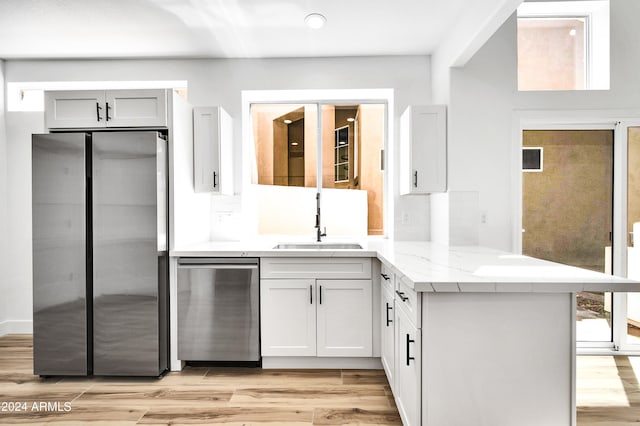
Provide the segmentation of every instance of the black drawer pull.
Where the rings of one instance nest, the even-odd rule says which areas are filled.
[[[97,120],[98,122],[102,120],[102,117],[100,115],[100,110],[102,110],[102,106],[101,108],[98,102],[96,102],[96,110]]]
[[[314,286],[310,285],[309,288],[310,300],[310,304],[313,304],[313,294],[312,287]]]
[[[390,278],[389,276],[383,273],[381,273],[381,275],[384,279],[388,281]]]
[[[411,343],[415,343],[415,340],[410,339],[410,335],[408,334],[406,334],[406,352],[407,356],[406,361],[406,365],[409,366],[411,360],[415,360],[415,358],[410,356],[410,345]]]
[[[386,324],[387,328],[393,321],[389,318],[389,311],[393,309],[393,307],[388,304],[390,303],[386,303]]]
[[[396,293],[404,303],[405,302],[410,299],[404,295],[406,294],[402,292],[401,292],[397,290],[396,289]]]

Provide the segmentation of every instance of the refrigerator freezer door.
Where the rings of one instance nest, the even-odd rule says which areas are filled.
[[[93,216],[93,286],[94,375],[123,375],[152,376],[159,375],[166,367],[166,339],[161,330],[165,330],[163,303],[166,299],[167,252],[157,250],[166,247],[166,242],[158,243],[158,235],[163,234],[166,241],[166,230],[158,230],[158,202],[158,180],[163,171],[158,169],[158,162],[159,144],[165,144],[155,132],[106,132],[93,134],[92,158]]]
[[[63,134],[32,135],[33,266],[33,301],[34,373],[38,375],[86,375],[88,370],[86,270],[87,261],[86,226],[86,168],[85,151],[87,144],[87,133]]]

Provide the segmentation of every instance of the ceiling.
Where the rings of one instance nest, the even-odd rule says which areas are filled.
[[[484,5],[482,13],[474,18],[478,22],[485,21],[494,10],[487,10],[486,4],[508,4],[508,0],[378,0],[0,0],[0,58],[10,59],[35,58],[125,58],[129,57],[224,58],[310,57],[388,55],[429,55],[448,37],[464,15],[478,12],[473,9],[479,2]],[[326,27],[316,30],[306,28],[303,17],[312,12],[323,13],[327,19]]]

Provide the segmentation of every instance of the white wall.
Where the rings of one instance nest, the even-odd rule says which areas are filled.
[[[431,91],[430,60],[427,56],[410,57],[377,57],[247,60],[105,60],[6,61],[5,82],[169,80],[188,80],[188,100],[195,106],[222,105],[234,119],[234,176],[236,193],[241,189],[241,90],[311,89],[365,89],[394,88],[395,120],[408,104],[427,104],[432,102]],[[8,245],[11,249],[4,286],[9,297],[2,297],[11,307],[6,316],[13,320],[31,320],[31,217],[30,186],[30,133],[43,131],[43,113],[10,112],[7,124],[7,158],[10,193],[8,198],[9,234]],[[395,220],[395,235],[397,239],[429,239],[429,204],[427,196],[399,197],[397,186],[394,191],[396,215],[406,220]],[[226,212],[238,210],[237,197],[213,197],[211,202],[212,228],[225,222]]]
[[[513,150],[519,150],[518,142],[513,137],[514,112],[524,110],[602,110],[609,109],[632,110],[640,108],[640,79],[636,76],[640,65],[640,50],[637,45],[640,35],[637,20],[640,16],[640,3],[636,0],[611,0],[611,91],[539,92],[517,92],[517,66],[516,19],[513,15],[468,63],[464,68],[450,70],[450,85],[448,167],[449,188],[454,191],[478,191],[478,214],[486,219],[486,223],[476,222],[479,229],[479,244],[509,250],[513,249],[513,228],[512,205],[518,200],[513,200],[511,193],[514,171]]]
[[[7,308],[8,332],[30,332],[32,315],[32,264],[31,237],[31,134],[44,132],[43,114],[30,112],[24,113],[7,112],[6,116],[8,189],[7,193],[8,217],[8,231],[6,235],[6,239],[8,246],[7,255],[6,276],[7,280],[3,299],[6,295]]]
[[[0,61],[0,160],[0,294],[6,294],[8,291],[8,285],[9,281],[6,273],[7,269],[8,253],[8,245],[6,237],[8,233],[8,212],[7,208],[8,204],[7,183],[7,150],[5,126],[4,65],[4,61]],[[5,296],[0,299],[0,335],[5,334],[5,329],[4,321],[8,319],[7,311],[8,307],[8,300]]]

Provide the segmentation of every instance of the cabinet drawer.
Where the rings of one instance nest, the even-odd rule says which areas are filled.
[[[403,311],[411,321],[416,328],[421,328],[421,295],[409,287],[404,283],[398,279],[397,284],[397,289],[395,292],[395,307]]]
[[[381,283],[382,289],[388,291],[392,293],[395,291],[395,275],[389,267],[383,263],[381,263]]]
[[[371,279],[371,258],[282,258],[261,258],[260,267],[261,278],[267,279],[272,278],[314,278],[325,279],[329,278],[344,279]]]

